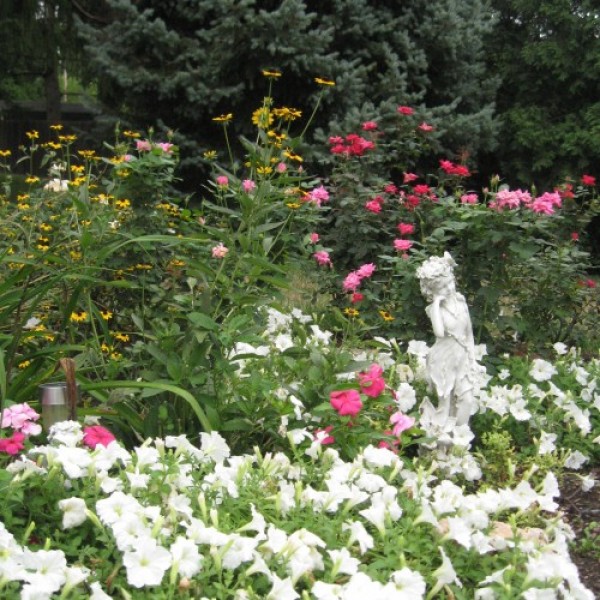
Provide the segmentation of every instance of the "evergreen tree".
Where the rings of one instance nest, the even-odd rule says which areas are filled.
[[[483,66],[482,41],[492,24],[485,0],[420,0],[404,4],[391,0],[137,0],[108,0],[116,18],[105,27],[85,26],[80,27],[93,75],[97,78],[100,99],[131,126],[146,127],[152,125],[173,130],[186,155],[197,164],[201,151],[214,146],[220,133],[211,121],[212,116],[233,111],[232,137],[249,131],[250,116],[268,90],[260,69],[279,69],[283,74],[276,84],[276,103],[303,109],[305,115],[312,110],[315,93],[314,76],[332,78],[336,83],[319,108],[319,123],[342,127],[343,117],[354,121],[395,110],[397,104],[426,104],[435,116],[444,115],[445,130],[437,132],[446,144],[456,150],[462,147],[472,153],[493,147],[494,132],[493,107],[494,82],[487,79]]]
[[[577,180],[582,173],[597,170],[600,160],[600,2],[596,0],[493,0],[499,19],[494,34],[489,40],[487,48],[491,69],[502,77],[502,84],[498,94],[498,110],[503,122],[498,151],[493,167],[512,183],[522,185],[536,184],[542,188],[555,184],[561,178],[569,176]]]

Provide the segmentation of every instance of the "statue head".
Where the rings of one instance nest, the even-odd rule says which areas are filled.
[[[420,281],[421,292],[429,302],[437,295],[441,295],[445,296],[455,292],[455,280],[453,271],[456,263],[448,252],[445,252],[443,257],[431,257],[422,263],[416,272],[416,276]]]

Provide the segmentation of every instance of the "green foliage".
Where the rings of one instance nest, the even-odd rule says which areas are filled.
[[[262,98],[261,70],[275,68],[282,72],[279,97],[284,104],[310,112],[314,106],[314,84],[307,83],[315,76],[330,78],[337,83],[320,106],[320,123],[339,122],[356,110],[366,118],[391,111],[396,103],[420,103],[444,119],[443,135],[446,145],[455,150],[462,147],[472,152],[493,147],[495,125],[492,113],[492,100],[496,82],[483,69],[482,39],[492,25],[483,0],[471,0],[458,6],[446,0],[405,4],[339,0],[320,2],[297,0],[274,2],[195,0],[181,4],[150,0],[138,4],[125,0],[110,0],[113,17],[108,25],[89,24],[80,26],[92,76],[97,78],[99,98],[113,111],[135,126],[155,125],[175,131],[175,139],[186,153],[186,165],[198,167],[201,151],[220,145],[216,130],[208,127],[211,118],[222,113],[234,113],[233,138],[250,133],[247,117]]]

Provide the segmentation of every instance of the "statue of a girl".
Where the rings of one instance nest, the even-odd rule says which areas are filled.
[[[456,291],[453,269],[456,265],[450,254],[446,252],[443,257],[431,257],[418,268],[416,274],[420,281],[421,292],[430,304],[425,309],[431,321],[436,341],[428,353],[426,375],[429,385],[437,393],[438,405],[433,414],[429,414],[428,418],[442,430],[449,431],[452,427],[467,424],[474,407],[474,387],[476,365],[473,333],[468,307],[463,295]],[[421,408],[430,412],[434,408],[430,405]]]

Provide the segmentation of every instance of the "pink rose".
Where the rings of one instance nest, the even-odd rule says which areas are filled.
[[[374,272],[375,272],[376,268],[375,264],[371,263],[367,263],[362,265],[355,273],[362,279],[371,277]]]
[[[417,175],[413,173],[404,173],[403,179],[403,183],[407,184],[418,179],[418,175]]]
[[[319,206],[324,202],[328,202],[330,197],[328,191],[322,185],[312,190],[308,193],[309,202],[310,200]]]
[[[381,212],[382,208],[381,203],[374,199],[365,203],[365,209],[369,211],[377,214]]]
[[[174,144],[166,142],[160,142],[162,143],[157,143],[156,146],[160,148],[163,152],[167,154],[171,154]]]
[[[582,184],[586,186],[594,186],[596,183],[596,179],[595,177],[590,175],[585,174],[581,176],[581,180]]]
[[[478,200],[477,194],[473,193],[470,193],[461,195],[460,200],[462,204],[475,204],[479,201]]]
[[[225,257],[229,251],[230,250],[221,243],[218,244],[218,245],[212,248],[212,257],[220,259],[225,258]]]
[[[350,272],[346,277],[343,283],[343,287],[344,291],[350,291],[355,292],[358,287],[359,287],[361,282],[361,278],[357,274],[356,272]]]
[[[313,254],[313,258],[316,260],[319,265],[324,266],[328,266],[332,267],[332,264],[329,253],[326,251],[318,251]]]
[[[413,224],[401,222],[397,226],[397,228],[401,235],[410,235],[414,233],[415,229],[414,225]]]
[[[374,121],[367,121],[362,124],[362,130],[367,131],[372,131],[377,129],[378,128],[378,124]]]
[[[314,232],[310,234],[309,238],[311,243],[315,244],[319,241],[320,237],[318,233]]]
[[[402,115],[409,116],[413,114],[414,114],[414,109],[410,107],[406,106],[398,106],[397,108],[397,112]]]
[[[403,413],[399,411],[390,416],[390,421],[394,426],[392,430],[393,435],[398,436],[404,431],[409,429],[413,426],[415,422],[414,418],[403,414]]]
[[[364,295],[361,293],[355,292],[351,295],[350,302],[353,304],[360,302],[364,299]]]
[[[434,127],[431,125],[425,122],[422,122],[417,128],[422,131],[425,132],[430,132],[434,130]]]
[[[227,176],[222,175],[216,177],[216,182],[218,186],[224,187],[228,186],[229,181]]]
[[[395,239],[393,243],[396,251],[400,251],[404,252],[408,250],[413,246],[413,242],[409,240],[401,239]]]
[[[106,447],[117,438],[112,433],[104,427],[96,425],[97,426],[92,426],[84,427],[83,432],[83,444],[91,449],[95,449],[99,445]]]
[[[358,390],[351,389],[347,390],[334,391],[330,393],[330,402],[333,408],[337,411],[340,416],[356,416],[362,408],[362,403]]]
[[[378,364],[372,364],[368,371],[359,373],[358,378],[359,384],[361,388],[361,392],[370,397],[378,397],[385,390],[385,381],[382,376],[383,370]]]
[[[136,143],[136,149],[141,152],[144,151],[149,151],[153,148],[149,140],[137,140]]]

